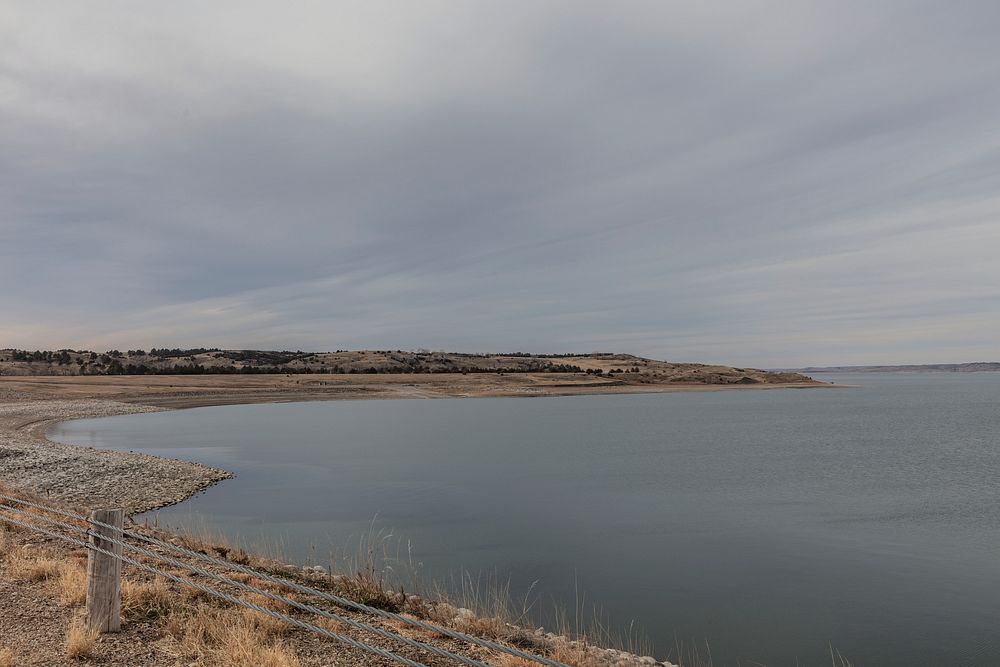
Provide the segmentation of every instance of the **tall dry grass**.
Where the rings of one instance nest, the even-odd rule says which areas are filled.
[[[693,642],[685,643],[675,639],[672,655],[667,659],[680,667],[715,667],[710,646],[707,642]],[[854,667],[853,663],[844,656],[830,644],[829,649],[831,667]],[[754,662],[755,667],[767,667],[763,664]]]
[[[46,581],[58,577],[60,570],[60,562],[47,556],[25,548],[10,549],[4,560],[6,569],[16,578],[35,583]]]
[[[494,576],[475,578],[467,574],[447,587],[432,582],[429,589],[420,580],[420,565],[413,562],[408,546],[388,532],[377,529],[373,520],[367,533],[360,537],[354,552],[339,556],[331,555],[331,571],[338,573],[327,578],[325,583],[341,595],[370,606],[398,613],[404,612],[476,635],[538,651],[550,651],[549,643],[542,641],[524,627],[535,627],[534,612],[538,601],[533,596],[533,586],[525,596],[514,599],[509,582]],[[556,624],[560,633],[584,639],[584,649],[572,648],[560,649],[582,666],[592,664],[585,649],[590,637],[610,637],[609,624],[591,624],[592,628],[584,632],[579,610],[573,613],[555,612],[549,616],[561,618]],[[249,562],[256,567],[261,563],[274,566],[274,562],[249,555],[211,531],[203,530],[195,534],[187,533],[180,538],[184,546],[216,555]],[[277,637],[288,631],[287,624],[249,609],[242,613],[244,623],[258,626],[266,636]],[[270,585],[243,574],[231,573],[226,575],[230,579],[268,589]],[[405,583],[410,585],[408,590],[448,604],[411,603]],[[188,605],[205,600],[203,594],[185,589],[183,594]],[[180,636],[179,619],[173,615],[168,622],[173,636]],[[266,608],[273,608],[269,599],[252,595],[255,602]],[[456,607],[471,609],[473,614],[456,615]],[[636,646],[634,639],[627,646]]]
[[[854,667],[852,663],[840,653],[840,651],[833,648],[832,643],[829,647],[832,667]]]
[[[75,617],[68,627],[65,642],[65,649],[67,657],[74,659],[88,658],[93,656],[99,634],[96,628],[89,627],[81,617]]]
[[[262,629],[258,619],[244,614],[235,614],[228,610],[201,605],[192,613],[177,612],[168,619],[164,627],[164,634],[171,642],[167,650],[177,659],[195,662],[210,667],[299,667],[300,663],[293,650]]]
[[[141,580],[123,579],[121,589],[121,607],[122,619],[127,622],[132,621],[150,621],[165,617],[172,611],[181,605],[181,599],[177,592],[171,589],[163,578],[157,577],[151,581]]]
[[[395,613],[402,612],[406,597],[398,566],[402,561],[398,556],[399,541],[395,542],[397,548],[396,555],[392,554],[393,534],[375,529],[374,521],[370,524],[368,532],[360,537],[355,553],[339,555],[331,554],[331,571],[339,571],[345,573],[337,579],[339,591],[344,596],[366,605]]]
[[[609,663],[606,659],[591,652],[584,646],[574,646],[568,645],[558,646],[548,653],[547,657],[558,662],[574,667],[608,667]],[[492,657],[489,663],[495,667],[539,667],[540,663],[514,656],[503,654]]]
[[[66,606],[77,606],[82,605],[86,602],[87,584],[86,569],[78,563],[70,562],[61,562],[58,567],[57,585],[60,603]]]
[[[286,549],[282,540],[278,538],[273,539],[259,538],[248,540],[238,536],[233,537],[195,517],[187,517],[183,528],[160,523],[158,514],[154,512],[152,518],[147,518],[140,524],[156,531],[165,531],[171,540],[177,540],[181,546],[244,565],[255,567],[283,562],[287,562]]]
[[[261,632],[268,636],[275,637],[286,634],[292,627],[284,621],[252,609],[244,608],[241,611],[247,624],[254,626]],[[252,604],[269,610],[287,614],[291,611],[291,607],[285,604],[259,594],[248,594],[243,596],[243,599]]]

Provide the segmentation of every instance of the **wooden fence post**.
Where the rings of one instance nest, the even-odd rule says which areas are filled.
[[[121,560],[93,550],[88,550],[87,583],[86,605],[88,625],[102,633],[120,631],[120,598]],[[121,540],[124,514],[122,509],[94,510],[90,516],[91,521],[97,521],[116,527],[113,529],[91,523],[90,544],[117,555],[123,554],[121,545],[108,542],[105,537]]]

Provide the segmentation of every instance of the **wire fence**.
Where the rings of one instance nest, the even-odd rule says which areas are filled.
[[[394,622],[550,667],[570,667],[564,664],[506,645],[361,603],[330,592],[256,570],[241,564],[218,558],[165,541],[56,507],[0,493],[0,521],[26,529],[103,555],[237,606],[250,609],[304,630],[409,667],[428,667],[425,663],[364,642],[286,613],[265,607],[217,588],[173,573],[137,559],[142,558],[202,577],[210,581],[265,598],[286,609],[293,609],[313,620],[317,617],[469,667],[490,667],[487,663],[403,635],[254,585],[226,577],[198,565],[132,544],[130,540],[168,551],[176,556],[206,563],[225,570],[241,573],[284,589],[327,601],[340,608],[383,618]],[[105,529],[98,535],[93,528]],[[60,520],[46,514],[57,516],[70,521]]]

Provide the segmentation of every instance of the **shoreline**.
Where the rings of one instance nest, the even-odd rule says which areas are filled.
[[[798,383],[735,385],[658,384],[637,385],[609,382],[580,382],[576,377],[527,375],[485,378],[458,375],[452,376],[288,376],[256,378],[212,378],[176,376],[139,377],[105,376],[0,376],[0,482],[35,493],[88,507],[121,506],[129,516],[177,504],[234,475],[230,472],[179,459],[59,443],[48,439],[45,434],[52,425],[68,421],[161,411],[230,405],[315,401],[511,397],[557,397],[589,395],[701,392],[844,387],[825,383]]]
[[[565,391],[559,391],[560,387],[553,387],[537,393],[522,392],[462,394],[437,393],[425,395],[414,392],[331,395],[318,394],[307,391],[299,392],[267,393],[248,395],[219,395],[168,397],[144,399],[121,399],[122,403],[147,406],[171,410],[238,405],[336,401],[449,399],[514,398],[560,398],[580,396],[633,395],[669,393],[709,393],[725,391],[779,390],[829,388],[850,388],[854,385],[787,383],[778,385],[694,385],[646,387],[640,386],[629,386],[603,387],[596,391],[580,391],[578,387],[567,387]]]
[[[195,381],[182,388],[176,378],[166,388],[132,381],[126,383],[99,382],[97,387],[67,381],[14,383],[0,377],[0,484],[88,510],[98,506],[124,507],[128,516],[182,502],[233,475],[229,472],[178,459],[59,443],[48,439],[45,434],[53,425],[72,420],[227,405],[334,400],[499,397],[534,397],[588,395],[672,393],[759,389],[839,388],[843,385],[793,383],[777,385],[698,386],[610,386],[606,385],[568,386],[549,383],[528,391],[474,392],[463,386],[419,386],[397,383],[335,389],[291,387],[232,387],[227,391],[201,386]],[[536,629],[510,625],[510,621],[483,616],[477,623],[499,623],[506,631],[532,637],[539,645],[581,656],[579,665],[675,665],[630,652],[637,649],[617,650]],[[463,630],[476,613],[436,600],[428,602]],[[281,565],[283,572],[325,582],[327,575],[290,565]],[[164,539],[184,539],[166,530]]]
[[[128,452],[60,443],[46,438],[46,431],[55,424],[75,420],[157,412],[163,408],[114,401],[87,399],[53,400],[27,400],[0,403],[0,482],[14,488],[90,509],[101,507],[121,507],[129,516],[179,503],[234,475],[230,472],[179,459],[171,459],[138,452]]]

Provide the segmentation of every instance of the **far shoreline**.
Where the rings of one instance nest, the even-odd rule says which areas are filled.
[[[498,376],[450,375],[341,376],[321,375],[267,376],[0,376],[0,448],[5,451],[0,481],[37,493],[43,493],[91,507],[121,506],[131,515],[177,504],[234,475],[229,471],[212,469],[198,463],[131,452],[58,443],[46,437],[48,430],[59,423],[126,414],[220,406],[321,401],[456,398],[523,398],[786,389],[845,388],[841,385],[819,382],[706,385],[680,383],[644,385],[602,381],[566,374],[525,374]]]
[[[834,388],[846,386],[821,381],[717,384],[674,382],[639,383],[613,378],[596,378],[567,373],[457,374],[419,374],[337,375],[333,374],[265,375],[147,375],[143,376],[19,375],[0,375],[0,399],[102,399],[167,408],[176,408],[249,403],[352,399],[419,398],[528,397],[649,393],[708,392],[712,391],[817,388]]]
[[[142,399],[122,399],[123,403],[139,404],[171,410],[238,405],[293,403],[339,401],[396,400],[473,399],[503,398],[524,399],[559,398],[582,396],[635,395],[677,393],[711,393],[725,391],[835,388],[850,388],[855,386],[829,383],[815,384],[795,383],[768,385],[684,385],[648,387],[636,386],[610,387],[593,391],[568,391],[549,390],[539,393],[519,393],[443,394],[424,395],[402,394],[376,395],[363,393],[333,396],[304,392],[300,393],[292,392],[270,395],[240,395],[173,397]]]

